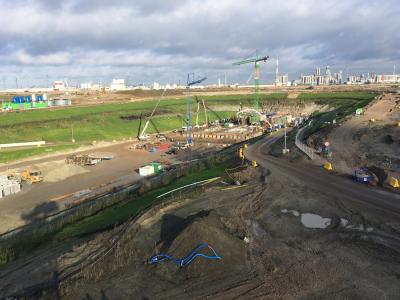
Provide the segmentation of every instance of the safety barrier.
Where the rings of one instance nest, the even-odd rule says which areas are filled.
[[[304,130],[307,128],[306,126],[302,128],[298,130],[298,131],[295,138],[295,145],[312,160],[314,160],[314,150],[306,145],[302,142],[303,134]]]

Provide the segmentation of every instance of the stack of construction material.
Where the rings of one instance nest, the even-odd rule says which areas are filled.
[[[5,175],[0,175],[0,198],[1,198],[14,194],[18,193],[21,189],[20,183],[18,181],[14,180],[9,180],[7,176]]]

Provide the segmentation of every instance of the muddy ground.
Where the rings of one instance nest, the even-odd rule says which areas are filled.
[[[301,181],[294,181],[278,171],[269,174],[267,170],[259,169],[251,183],[241,187],[217,184],[171,199],[145,213],[135,222],[129,222],[111,231],[82,239],[40,249],[31,257],[27,257],[0,269],[0,296],[10,295],[32,284],[37,286],[28,292],[40,299],[52,299],[56,296],[67,299],[241,299],[398,299],[400,295],[400,266],[399,241],[400,223],[396,220],[389,220],[357,206],[344,203],[333,195],[316,193]],[[203,242],[210,243],[221,257],[221,260],[206,260],[200,257],[187,267],[179,267],[168,260],[155,266],[148,263],[152,255],[162,252],[181,258]],[[89,259],[94,263],[67,279],[65,275],[73,268]],[[33,276],[26,276],[27,272],[32,272]]]

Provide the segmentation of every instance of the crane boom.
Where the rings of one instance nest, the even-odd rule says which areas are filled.
[[[139,134],[139,139],[146,139],[146,137],[145,133],[150,122],[160,102],[166,91],[166,89],[164,89],[162,94],[152,112],[145,124],[145,125],[140,135]]]
[[[269,56],[267,56],[260,58],[256,58],[244,60],[236,62],[231,65],[235,66],[249,63],[255,63],[263,61],[266,62],[269,58]]]
[[[255,99],[255,108],[258,112],[259,106],[259,81],[260,77],[259,62],[263,62],[262,61],[266,62],[269,58],[269,56],[265,56],[260,58],[258,55],[258,51],[256,49],[256,56],[253,58],[248,59],[232,63],[233,66],[237,66],[250,63],[254,63],[254,79],[255,95],[254,93]]]
[[[190,86],[201,83],[202,82],[208,78],[206,77],[204,77],[198,80],[194,81],[192,81],[187,83],[187,86]]]

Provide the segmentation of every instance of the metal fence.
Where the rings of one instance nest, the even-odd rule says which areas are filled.
[[[306,145],[302,142],[303,136],[304,131],[307,129],[307,126],[306,126],[302,128],[298,130],[298,131],[295,138],[295,145],[312,160],[314,160],[315,156],[314,155],[314,149],[311,148]]]

